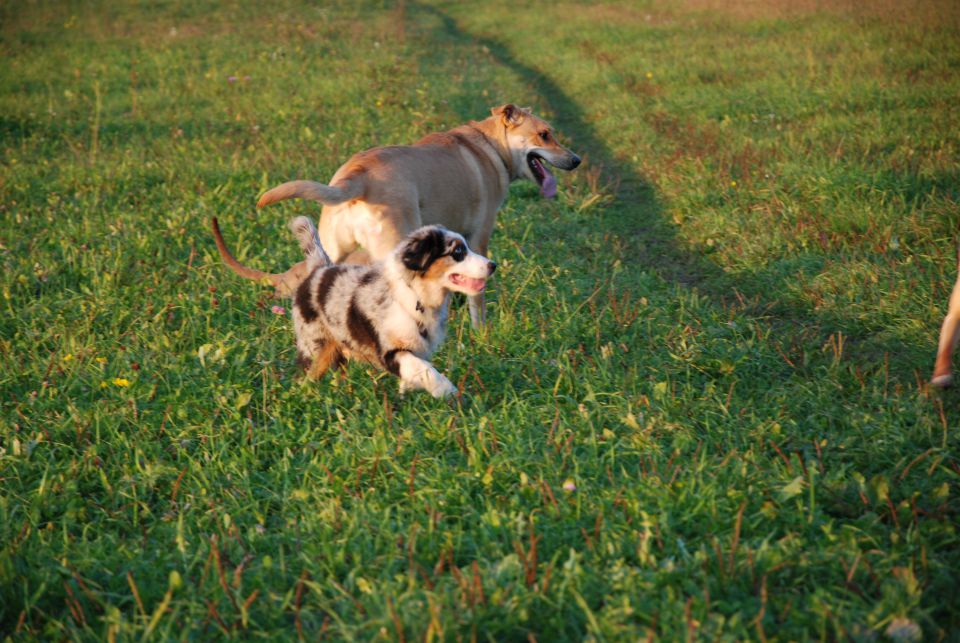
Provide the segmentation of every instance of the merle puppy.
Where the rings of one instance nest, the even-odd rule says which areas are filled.
[[[399,376],[401,393],[411,389],[424,389],[437,398],[457,392],[455,386],[428,361],[444,338],[450,292],[461,292],[469,296],[483,293],[487,279],[495,270],[497,264],[471,250],[462,236],[438,225],[421,227],[406,236],[384,260],[370,265],[333,264],[322,247],[315,227],[310,219],[301,216],[293,220],[291,227],[305,255],[307,276],[293,290],[293,318],[299,360],[311,378],[319,378],[332,366],[338,366],[348,359],[362,360]],[[266,273],[241,265],[226,248],[215,217],[212,222],[214,237],[222,259],[233,270],[244,277],[279,284],[286,273],[275,274]]]

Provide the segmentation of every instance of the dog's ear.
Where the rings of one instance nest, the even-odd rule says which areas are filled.
[[[430,226],[419,229],[407,237],[402,243],[399,254],[402,263],[409,270],[417,272],[424,272],[440,257],[445,253],[447,242],[446,236],[442,228],[438,226]]]
[[[531,113],[529,108],[521,108],[509,103],[502,106],[493,108],[491,112],[494,116],[498,116],[503,124],[507,126],[517,126],[521,124],[526,116]]]

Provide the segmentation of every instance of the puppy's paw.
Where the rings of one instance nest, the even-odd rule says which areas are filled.
[[[441,374],[438,374],[438,377],[430,391],[433,397],[438,398],[448,397],[456,394],[458,390],[454,384],[447,378]]]

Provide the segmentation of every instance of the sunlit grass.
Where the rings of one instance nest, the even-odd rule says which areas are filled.
[[[756,1],[727,12],[718,2],[486,4],[341,3],[296,7],[280,3],[42,4],[0,8],[0,262],[0,631],[28,639],[203,638],[217,637],[548,640],[664,638],[750,639],[941,638],[957,628],[957,395],[927,390],[938,326],[955,273],[960,57],[956,10],[937,2],[915,3],[913,12]],[[358,364],[317,384],[296,373],[290,323],[266,288],[236,278],[220,265],[207,229],[216,214],[243,261],[272,271],[298,259],[285,223],[296,213],[318,214],[314,203],[290,203],[258,211],[252,207],[262,190],[291,177],[327,179],[351,153],[377,144],[401,143],[484,115],[507,100],[535,107],[586,160],[549,203],[531,185],[517,185],[501,212],[490,253],[501,264],[492,286],[489,329],[473,332],[464,306],[456,306],[437,364],[463,391],[452,405],[416,394],[400,399],[395,379]]]

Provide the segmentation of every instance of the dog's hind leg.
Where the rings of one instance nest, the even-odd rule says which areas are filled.
[[[320,379],[332,367],[338,366],[344,362],[340,347],[333,341],[327,341],[320,346],[307,370],[307,377],[311,379]]]
[[[960,273],[950,297],[948,311],[941,328],[937,354],[933,376],[931,380],[931,384],[938,387],[945,387],[950,385],[952,380],[952,355],[955,350],[960,339]]]

